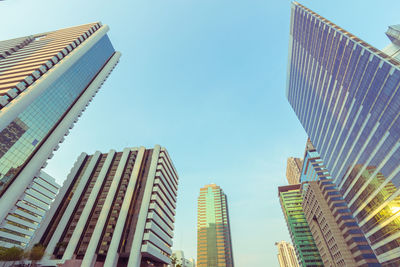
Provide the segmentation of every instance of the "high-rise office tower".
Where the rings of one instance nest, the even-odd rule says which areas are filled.
[[[24,249],[28,244],[36,229],[40,227],[41,222],[49,209],[57,194],[60,187],[56,182],[54,178],[42,171],[41,171],[39,175],[34,177],[29,185],[23,193],[19,197],[15,205],[8,211],[6,216],[0,223],[0,247],[19,247]]]
[[[276,242],[275,244],[278,248],[278,259],[280,266],[281,267],[299,267],[298,261],[297,260],[295,251],[293,245],[289,243],[284,241],[279,241],[281,242]]]
[[[312,234],[324,264],[324,266],[381,266],[378,261],[368,242],[348,208],[347,204],[334,184],[330,179],[322,178],[321,180],[308,182],[303,193],[303,209]]]
[[[107,36],[108,26],[100,23],[92,23],[84,25],[24,37],[0,42],[0,221],[2,221],[35,176],[46,163],[70,129],[87,106],[118,61],[120,53],[116,52]]]
[[[125,148],[121,153],[111,150],[107,153],[96,152],[92,155],[81,153],[74,165],[49,212],[30,244],[32,246],[37,243],[43,244],[46,248],[45,259],[41,262],[47,266],[63,265],[68,266],[92,266],[96,264],[103,266],[164,266],[170,262],[176,203],[178,175],[166,149],[157,145],[153,149],[137,148]]]
[[[296,184],[300,183],[300,177],[302,166],[302,159],[298,158],[289,157],[287,160],[286,175],[287,180],[290,185],[292,184]]]
[[[198,233],[197,242],[197,267],[233,267],[234,265],[232,248],[230,226],[227,199],[226,195],[220,187],[214,184],[209,184],[200,189],[200,195],[198,198],[198,222],[197,229]]]
[[[323,266],[323,264],[308,224],[302,207],[303,199],[301,193],[301,187],[300,183],[295,185],[291,185],[278,187],[278,194],[280,202],[288,228],[296,253],[297,259],[300,266]]]
[[[383,52],[377,49],[305,7],[295,2],[292,6],[289,52],[287,94],[288,99],[330,174],[348,203],[356,203],[361,206],[353,206],[355,216],[361,228],[368,225],[364,231],[380,262],[386,264],[400,265],[400,210],[399,205],[400,165],[399,161],[400,155],[400,108],[400,65],[399,58],[393,49],[399,44],[400,36],[399,26],[390,26],[387,34],[393,43]],[[378,175],[384,183],[374,189],[370,186]],[[393,191],[385,189],[386,185],[394,186]],[[363,202],[356,202],[359,197],[364,197]],[[371,190],[368,194],[364,194],[365,190]],[[373,168],[373,172],[366,171]]]
[[[303,199],[303,209],[312,234],[325,266],[380,266],[363,233],[348,207],[347,203],[340,192],[332,181],[331,177],[318,153],[308,138],[306,145],[303,168],[301,176],[301,187]]]

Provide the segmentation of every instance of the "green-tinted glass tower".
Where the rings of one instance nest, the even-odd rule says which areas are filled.
[[[209,184],[200,189],[200,195],[198,199],[198,228],[197,261],[197,267],[234,267],[233,259],[228,209],[227,202],[227,198],[222,189],[218,186],[214,184]]]
[[[300,184],[296,185],[291,185],[278,187],[280,201],[290,234],[300,266],[305,266],[309,267],[316,266],[324,266],[322,261],[305,216],[302,206],[303,198],[302,199]]]

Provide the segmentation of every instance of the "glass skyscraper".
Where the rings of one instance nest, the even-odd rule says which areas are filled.
[[[292,6],[289,47],[287,92],[287,97],[308,135],[345,200],[350,204],[351,210],[369,241],[380,262],[386,265],[398,266],[400,262],[400,184],[400,65],[398,53],[400,30],[399,25],[389,27],[387,34],[392,42],[383,52],[377,49],[305,7],[295,2]]]
[[[107,35],[108,26],[100,23],[91,23],[83,25],[0,42],[0,222],[4,219],[8,211],[15,203],[34,177],[45,164],[47,160],[62,141],[96,93],[118,61],[120,53],[115,51]]]
[[[280,202],[288,228],[296,253],[297,259],[300,266],[311,267],[324,266],[307,221],[302,206],[303,201],[300,184],[284,186],[278,187],[278,191]]]
[[[198,232],[197,245],[197,267],[234,267],[231,238],[227,200],[226,195],[220,187],[214,184],[209,184],[200,189],[200,195],[198,198],[198,223],[197,228]]]

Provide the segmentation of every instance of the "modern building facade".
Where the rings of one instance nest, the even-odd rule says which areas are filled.
[[[295,249],[298,262],[300,266],[305,266],[309,267],[314,266],[323,266],[323,264],[316,245],[311,232],[302,207],[303,199],[301,193],[301,184],[291,185],[278,187],[278,193],[281,205],[291,238]]]
[[[299,265],[296,257],[296,253],[292,244],[289,243],[284,241],[280,241],[275,243],[278,249],[278,259],[280,266],[281,267],[299,267]]]
[[[56,183],[55,179],[43,171],[41,171],[39,175],[33,178],[31,182],[24,192],[20,195],[18,200],[14,206],[10,209],[4,219],[0,223],[0,247],[6,247],[8,248],[16,246],[25,249],[34,233],[40,226],[42,220],[49,209],[51,204],[54,200],[58,192],[60,185]]]
[[[300,179],[301,171],[303,163],[302,164],[302,159],[298,158],[289,157],[287,160],[286,175],[287,180],[289,184],[289,185],[296,184],[300,183]]]
[[[316,181],[320,179],[330,179],[331,177],[322,160],[319,154],[314,147],[308,138],[306,145],[303,162],[302,171],[300,177],[300,183],[311,181]]]
[[[46,163],[70,129],[87,106],[118,61],[120,53],[115,51],[107,35],[108,26],[100,23],[92,23],[78,26],[0,42],[0,221],[3,221],[8,212],[15,204],[20,196],[27,188],[34,177]]]
[[[400,154],[400,111],[398,107],[400,102],[400,67],[399,58],[394,50],[399,43],[399,26],[390,26],[387,35],[393,43],[383,52],[377,49],[300,4],[294,2],[292,6],[290,34],[287,90],[287,97],[295,112],[341,193],[349,204],[356,203],[361,206],[353,205],[352,209],[361,228],[368,225],[365,233],[380,262],[385,265],[400,266],[400,211],[398,207],[400,191],[400,166],[399,162]],[[375,181],[378,175],[383,180],[382,184],[374,189],[369,185]],[[360,202],[356,199],[363,193],[366,200]],[[384,237],[376,242],[372,235]],[[388,184],[393,190],[384,189]],[[374,190],[364,195],[365,190]]]
[[[391,43],[386,47],[382,50],[383,52],[389,56],[398,60],[400,60],[400,25],[392,25],[391,27],[390,25],[386,33],[387,37],[390,39]]]
[[[306,145],[303,168],[301,176],[301,189],[303,200],[302,206],[312,234],[325,266],[380,266],[374,254],[358,224],[351,212],[346,201],[332,180],[330,175],[318,153],[308,138]]]
[[[368,242],[348,208],[346,201],[343,199],[339,191],[331,180],[327,179],[320,179],[322,180],[308,182],[306,189],[303,193],[303,209],[312,234],[324,264],[324,266],[381,266],[378,261]]]
[[[92,266],[96,264],[103,266],[165,266],[170,263],[178,182],[178,175],[166,149],[157,145],[153,149],[137,148],[125,148],[121,153],[111,149],[108,153],[102,153],[98,151],[92,155],[83,153],[79,156],[65,182],[54,204],[31,242],[30,246],[39,243],[46,247],[45,257],[42,261],[42,265],[51,266]]]
[[[197,267],[233,267],[234,265],[231,236],[227,198],[225,194],[221,188],[214,184],[209,184],[200,189],[200,194],[198,198],[198,220],[197,229],[198,233],[197,238]]]

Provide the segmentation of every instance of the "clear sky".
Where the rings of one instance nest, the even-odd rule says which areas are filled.
[[[286,70],[290,11],[290,1],[278,0],[120,0],[110,1],[8,0],[0,3],[0,40],[8,39],[101,20],[110,26],[109,36],[116,50],[122,51],[121,61],[49,163],[46,170],[60,182],[64,180],[78,155],[82,152],[92,153],[97,150],[105,152],[112,148],[119,150],[128,146],[153,147],[157,143],[167,148],[180,176],[174,244],[174,249],[182,249],[187,257],[196,257],[196,232],[197,198],[200,187],[212,182],[221,186],[228,197],[235,266],[278,266],[274,242],[281,240],[290,240],[277,197],[277,185],[286,185],[285,172],[286,158],[290,156],[303,157],[306,135],[285,97]],[[382,48],[390,42],[384,34],[388,25],[399,23],[400,0],[371,1],[349,0],[322,1],[318,0],[307,0],[299,2],[378,48]]]

